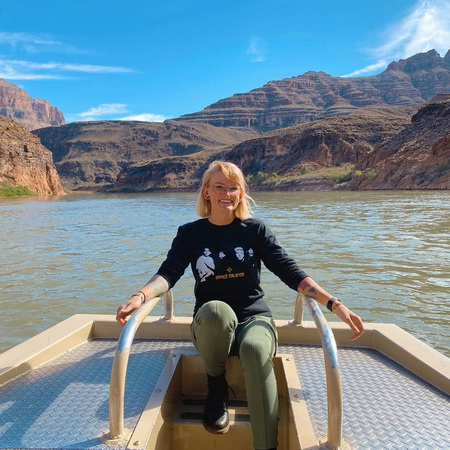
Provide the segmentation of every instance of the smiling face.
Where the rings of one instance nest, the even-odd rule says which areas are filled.
[[[204,187],[203,194],[205,199],[209,200],[211,205],[211,214],[209,219],[212,223],[221,224],[231,223],[234,218],[234,211],[238,206],[243,194],[241,189],[238,184],[238,183],[226,177],[220,170],[212,174],[208,186]]]

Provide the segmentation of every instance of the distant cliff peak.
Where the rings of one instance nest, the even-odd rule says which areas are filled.
[[[15,120],[29,130],[37,129],[50,126],[57,126],[65,124],[65,120],[62,112],[45,100],[30,97],[28,93],[14,84],[0,78],[0,115],[10,118]]]
[[[337,115],[348,115],[361,108],[377,108],[385,106],[406,106],[417,105],[441,93],[450,92],[450,55],[442,58],[434,49],[390,64],[384,72],[374,76],[351,78],[335,77],[323,72],[309,71],[301,75],[276,81],[270,81],[261,87],[220,100],[198,112],[182,116],[175,120],[206,123],[220,127],[248,127],[260,132],[265,132]]]
[[[396,62],[389,63],[387,70],[400,70],[406,73],[411,74],[418,71],[428,71],[432,70],[437,67],[441,67],[445,68],[446,64],[445,58],[441,58],[440,54],[436,50],[432,49],[427,52],[417,54],[410,57],[406,59],[402,59]]]

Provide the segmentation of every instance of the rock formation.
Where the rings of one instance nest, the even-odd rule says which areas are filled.
[[[211,152],[204,151],[188,156],[183,156],[169,157],[147,162],[137,164],[129,166],[120,172],[115,183],[111,191],[134,192],[141,192],[162,190],[166,191],[193,191],[197,189],[199,184],[201,175],[205,168],[209,157],[211,157]]]
[[[418,54],[407,59],[391,63],[385,71],[375,76],[354,78],[333,77],[323,72],[308,72],[302,75],[277,81],[271,81],[262,87],[243,94],[237,94],[217,102],[196,113],[184,115],[176,120],[182,121],[207,123],[217,126],[251,127],[262,132],[294,125],[335,115],[349,114],[360,108],[403,105],[417,105],[442,92],[450,92],[450,50],[443,59],[434,49],[429,52]]]
[[[196,153],[195,160],[199,152],[217,151],[258,135],[251,129],[220,128],[205,124],[188,124],[172,121],[161,123],[113,121],[71,123],[60,127],[51,127],[33,131],[41,140],[42,144],[52,151],[54,161],[64,187],[70,190],[104,190],[110,188],[115,182],[120,171],[125,170],[131,165],[163,158],[172,158]]]
[[[13,119],[20,123],[29,130],[50,126],[58,126],[64,124],[65,120],[63,114],[55,107],[45,100],[33,98],[30,97],[26,91],[13,84],[0,78],[0,115]]]
[[[344,164],[354,164],[365,159],[367,155],[379,144],[396,134],[408,124],[409,119],[406,108],[392,108],[392,111],[360,110],[348,116],[336,116],[307,123],[268,133],[259,138],[246,141],[229,151],[216,156],[233,161],[245,170],[247,174],[255,175],[259,172],[269,173],[273,172],[284,176],[294,176],[307,165],[317,168],[321,167],[340,166]]]
[[[42,146],[38,138],[33,135],[22,126],[13,120],[0,115],[0,181],[11,186],[24,186],[38,195],[64,195],[64,191],[60,183],[59,177],[53,164],[51,152]]]
[[[446,93],[450,93],[450,50],[443,59],[435,50],[389,64],[384,72],[372,77],[348,78],[333,77],[322,72],[308,72],[304,75],[270,83],[246,94],[238,94],[209,106],[202,111],[162,123],[109,121],[105,122],[84,122],[36,130],[43,144],[51,150],[64,187],[73,190],[117,190],[140,191],[160,189],[193,190],[198,184],[200,174],[212,159],[221,158],[237,162],[257,189],[381,189],[446,188],[448,137],[443,106],[435,106],[446,101]]]
[[[360,110],[346,117],[338,116],[307,123],[268,133],[260,137],[244,141],[231,149],[209,153],[204,152],[189,156],[156,160],[131,166],[119,175],[115,189],[141,191],[163,189],[181,189],[197,187],[201,175],[212,159],[220,159],[234,162],[241,167],[245,175],[252,178],[252,189],[299,190],[333,188],[336,183],[327,179],[318,181],[311,177],[300,177],[307,172],[314,172],[321,168],[338,167],[346,165],[351,168],[357,163],[364,160],[375,147],[404,129],[410,122],[410,115],[415,108],[393,107],[378,110]]]
[[[373,150],[359,165],[361,174],[350,182],[348,188],[355,189],[450,189],[450,98],[439,96],[424,106],[412,117],[410,125],[401,132]]]

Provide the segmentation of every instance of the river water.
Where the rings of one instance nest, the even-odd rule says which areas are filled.
[[[340,298],[367,322],[383,322],[396,324],[450,357],[450,192],[369,191],[365,192],[319,192],[253,193],[256,202],[255,215],[268,223],[290,255],[294,257],[302,268],[331,293]],[[115,314],[116,307],[153,275],[162,261],[179,225],[196,219],[194,208],[195,194],[170,194],[117,195],[73,195],[51,199],[0,199],[0,353],[75,313]],[[295,294],[266,270],[262,276],[266,297],[277,319],[289,319],[293,317]],[[193,306],[192,279],[188,271],[174,289],[176,315],[191,315]],[[159,304],[153,314],[163,314],[163,306]]]

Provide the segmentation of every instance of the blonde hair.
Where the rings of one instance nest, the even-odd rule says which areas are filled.
[[[212,176],[215,173],[220,172],[227,178],[236,183],[240,190],[241,194],[240,202],[234,212],[235,217],[244,220],[250,218],[252,213],[251,208],[251,203],[255,203],[248,193],[248,187],[241,169],[233,163],[221,161],[213,161],[203,175],[201,186],[198,193],[197,202],[197,212],[202,217],[208,217],[211,213],[211,201],[204,198],[204,189],[208,187]]]

